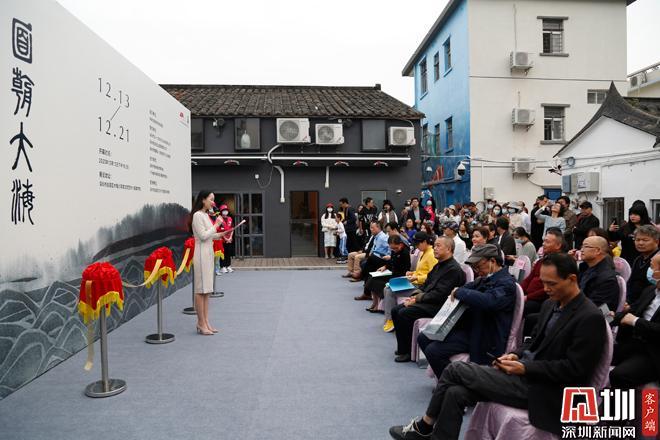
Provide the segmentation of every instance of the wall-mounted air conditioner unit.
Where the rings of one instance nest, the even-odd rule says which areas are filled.
[[[510,68],[513,70],[522,70],[526,71],[533,67],[533,63],[530,58],[530,54],[526,52],[517,52],[515,51],[510,53]]]
[[[329,124],[321,123],[315,125],[315,140],[316,144],[321,145],[336,145],[344,143],[343,130],[342,124]]]
[[[309,119],[305,118],[277,118],[276,122],[277,136],[277,143],[306,143],[310,142],[309,130],[310,126]]]
[[[532,174],[535,169],[535,163],[533,158],[528,158],[514,157],[512,158],[513,164],[513,174]]]
[[[535,120],[535,111],[531,109],[514,108],[512,112],[512,124],[515,126],[530,126],[534,124]]]
[[[389,145],[394,146],[413,146],[416,142],[414,134],[414,127],[389,127]]]
[[[572,179],[573,175],[562,175],[562,192],[568,194],[572,194],[574,189],[572,183]]]
[[[485,187],[483,188],[484,194],[484,200],[493,199],[495,199],[495,188],[493,187]]]
[[[646,73],[647,72],[642,72],[634,76],[630,77],[630,86],[633,87],[638,87],[646,83],[648,80]]]
[[[599,192],[599,172],[583,172],[581,173],[577,173],[576,186],[575,190],[579,193],[582,192]]]

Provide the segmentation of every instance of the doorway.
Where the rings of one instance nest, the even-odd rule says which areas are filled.
[[[290,191],[290,199],[291,213],[290,217],[291,257],[308,256],[319,256],[319,240],[318,225],[319,221],[318,200],[318,191]]]
[[[265,242],[263,198],[263,193],[225,193],[215,192],[217,206],[226,204],[234,220],[234,224],[238,224],[240,221],[245,220],[246,224],[236,230],[234,242],[235,246],[235,256],[239,258],[248,257],[264,257]]]

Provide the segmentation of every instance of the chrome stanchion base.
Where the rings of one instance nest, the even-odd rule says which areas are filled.
[[[113,396],[121,393],[126,390],[127,386],[126,381],[119,379],[109,379],[108,382],[109,387],[107,391],[104,390],[103,381],[101,380],[92,383],[88,385],[85,389],[85,393],[88,397],[97,398],[101,398]]]
[[[185,314],[190,315],[196,315],[196,311],[194,307],[186,307],[188,308],[184,308],[182,312]]]
[[[161,335],[157,334],[151,334],[145,337],[145,342],[151,344],[164,344],[173,342],[175,339],[175,334],[163,333]]]
[[[224,297],[224,292],[214,292],[210,294],[210,297],[213,298]]]

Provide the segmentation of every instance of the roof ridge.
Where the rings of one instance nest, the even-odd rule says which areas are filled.
[[[164,88],[173,88],[177,87],[186,88],[194,88],[198,87],[211,88],[247,88],[280,89],[354,89],[375,90],[379,90],[379,85],[369,86],[341,86],[309,85],[264,85],[260,84],[256,85],[244,84],[171,84],[161,83],[160,86]]]

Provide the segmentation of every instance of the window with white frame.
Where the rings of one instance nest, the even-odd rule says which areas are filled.
[[[544,106],[544,141],[564,141],[564,131],[565,107]]]
[[[547,18],[542,20],[543,26],[543,54],[555,54],[564,53],[564,20],[555,18]]]
[[[439,79],[440,75],[440,74],[439,53],[437,51],[434,55],[434,81],[436,81]]]
[[[588,90],[587,95],[587,102],[590,104],[602,104],[606,98],[607,96],[607,90]]]
[[[421,83],[420,85],[422,94],[426,93],[428,89],[427,80],[427,65],[426,58],[425,58],[421,61],[420,66],[420,79]]]
[[[447,39],[443,45],[444,49],[445,73],[446,72],[447,72],[451,69],[452,65],[451,54],[451,40],[452,39],[448,38]]]

